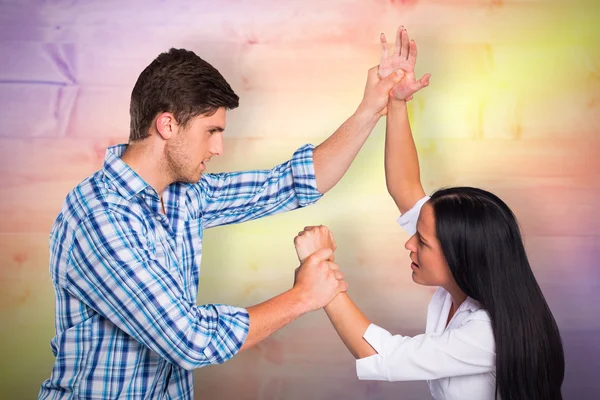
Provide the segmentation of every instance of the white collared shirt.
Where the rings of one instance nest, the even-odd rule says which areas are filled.
[[[358,378],[362,380],[381,380],[396,381],[427,380],[433,398],[437,400],[474,399],[481,400],[494,399],[495,389],[495,343],[489,315],[478,302],[469,297],[459,306],[450,322],[446,325],[452,302],[450,294],[444,288],[438,288],[429,305],[425,334],[412,337],[394,335],[373,323],[368,327],[363,337],[379,354],[357,360],[356,365]],[[412,209],[401,216],[397,222],[412,236],[416,231],[416,225],[421,207],[430,197],[425,197],[415,204]]]

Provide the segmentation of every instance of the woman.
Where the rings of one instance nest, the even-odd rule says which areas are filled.
[[[564,375],[564,356],[558,328],[529,265],[515,216],[503,201],[494,195],[481,189],[462,187],[439,190],[430,197],[426,196],[420,181],[418,159],[407,115],[406,102],[417,91],[428,84],[429,75],[415,81],[416,45],[400,27],[392,54],[388,55],[385,37],[381,37],[383,53],[379,71],[382,78],[397,69],[404,69],[405,77],[392,91],[387,109],[385,163],[387,187],[402,215],[397,222],[412,235],[405,246],[410,253],[413,280],[418,284],[439,287],[429,305],[425,334],[412,337],[393,335],[370,322],[345,293],[338,295],[325,309],[341,338],[357,360],[357,372],[360,379],[400,381],[407,380],[427,380],[433,399],[528,399],[561,399],[561,387]],[[307,227],[295,240],[298,256],[302,259],[322,247],[336,247],[333,238],[326,228]]]

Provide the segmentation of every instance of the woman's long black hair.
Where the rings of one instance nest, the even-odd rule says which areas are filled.
[[[516,218],[507,205],[496,196],[484,190],[467,187],[457,187],[439,190],[433,194],[430,201],[434,211],[437,236],[455,281],[464,293],[479,302],[489,313],[495,338],[496,352],[496,394],[503,400],[541,400],[562,399],[561,388],[564,376],[564,354],[559,330],[529,264]]]

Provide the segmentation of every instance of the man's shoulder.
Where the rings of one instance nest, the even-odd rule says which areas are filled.
[[[110,212],[122,212],[133,213],[133,209],[130,205],[131,201],[123,197],[107,180],[102,170],[100,170],[85,179],[68,193],[63,204],[57,220],[61,220],[71,228],[75,228],[80,225],[93,215],[97,213]]]

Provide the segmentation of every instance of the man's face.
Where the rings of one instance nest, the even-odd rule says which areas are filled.
[[[223,139],[222,134],[225,128],[226,122],[226,108],[220,107],[216,113],[210,116],[202,115],[192,118],[185,129],[179,129],[175,135],[168,141],[165,149],[165,153],[169,171],[174,176],[176,181],[194,183],[199,181],[202,173],[206,168],[206,164],[212,157],[223,153]]]

